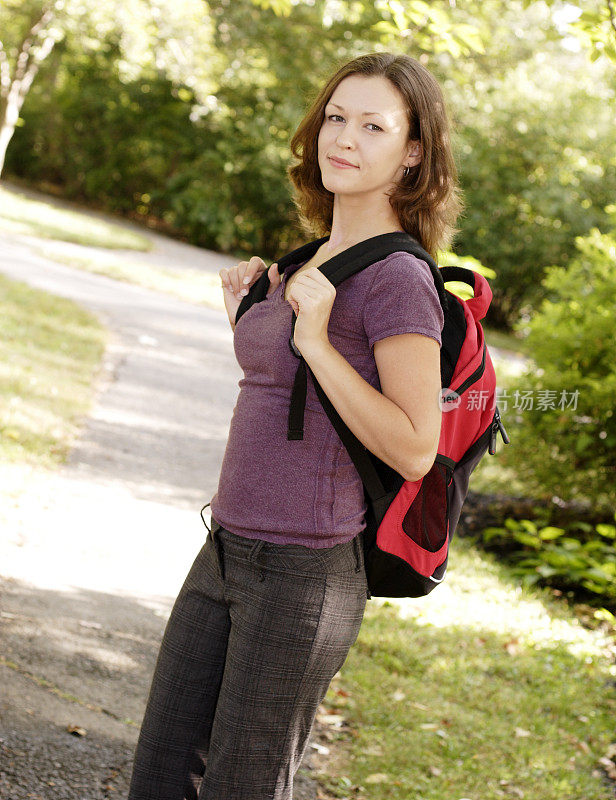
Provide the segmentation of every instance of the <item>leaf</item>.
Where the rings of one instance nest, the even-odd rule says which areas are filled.
[[[489,543],[493,539],[500,536],[504,536],[507,532],[505,528],[489,527],[482,530],[481,535],[485,543]]]
[[[521,543],[532,547],[538,549],[541,545],[541,540],[537,536],[527,533],[523,531],[514,532],[514,538]]]
[[[540,529],[539,534],[541,540],[552,540],[557,538],[566,533],[564,529],[551,526],[547,526],[547,527]]]
[[[602,536],[613,539],[616,538],[616,526],[608,524],[598,524],[595,526],[597,532]]]
[[[556,569],[546,564],[541,564],[543,565],[537,566],[536,571],[544,578],[548,578],[553,576],[559,574],[559,570]]]
[[[467,300],[473,298],[473,292],[472,288],[462,281],[447,281],[445,284],[445,289],[463,300]]]

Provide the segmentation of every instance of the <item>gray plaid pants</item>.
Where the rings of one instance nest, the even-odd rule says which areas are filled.
[[[135,754],[129,800],[292,800],[293,779],[307,746],[316,711],[334,675],[341,668],[358,635],[367,601],[367,586],[360,537],[330,548],[310,548],[299,545],[281,545],[235,535],[213,521],[212,529],[196,559],[175,602],[161,644]]]

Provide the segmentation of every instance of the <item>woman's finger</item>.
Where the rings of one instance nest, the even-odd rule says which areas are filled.
[[[246,274],[246,271],[250,262],[242,261],[234,269],[234,282],[233,280],[234,291],[239,298],[243,297],[242,291],[245,286],[243,283],[243,279]]]
[[[326,276],[316,268],[315,268],[298,276],[295,282],[295,285],[299,285],[317,287],[321,289],[329,289],[334,290],[335,295],[335,288]]]
[[[278,270],[278,266],[277,262],[276,262],[269,266],[268,272],[268,276],[270,283],[269,287],[267,291],[267,296],[274,292],[281,282],[282,277]]]
[[[244,270],[240,272],[240,289],[244,286],[251,285],[262,273],[266,269],[266,265],[261,258],[257,256],[253,256],[248,262],[242,262],[245,266]]]
[[[230,279],[229,272],[229,268],[222,268],[219,272],[219,276],[221,280],[222,287],[232,291],[232,285]]]

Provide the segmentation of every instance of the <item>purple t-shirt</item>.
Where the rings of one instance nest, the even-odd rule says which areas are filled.
[[[319,401],[309,375],[303,440],[286,440],[290,398],[298,361],[289,348],[293,310],[283,293],[287,278],[303,264],[288,266],[277,289],[268,298],[254,305],[238,319],[234,336],[235,355],[244,373],[231,423],[216,494],[211,501],[212,517],[233,534],[280,544],[301,544],[312,548],[329,547],[353,539],[365,526],[364,516],[366,509],[362,480]],[[388,336],[410,332],[424,334],[440,342],[444,317],[428,264],[405,252],[396,252],[345,280],[338,286],[327,329],[331,343],[369,384],[381,391],[373,349],[374,342]]]

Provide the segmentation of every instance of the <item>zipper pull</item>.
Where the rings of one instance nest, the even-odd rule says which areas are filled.
[[[496,405],[493,420],[491,426],[489,449],[489,455],[495,455],[496,451],[496,441],[497,433],[500,433],[504,443],[508,444],[510,440],[502,423],[498,407]]]
[[[495,455],[496,451],[496,435],[498,430],[498,426],[497,422],[493,419],[491,426],[490,438],[489,447],[489,451],[488,451],[490,455]]]
[[[504,444],[509,444],[510,440],[504,427],[501,420],[500,413],[497,406],[495,409],[495,419],[499,431],[503,440]]]

